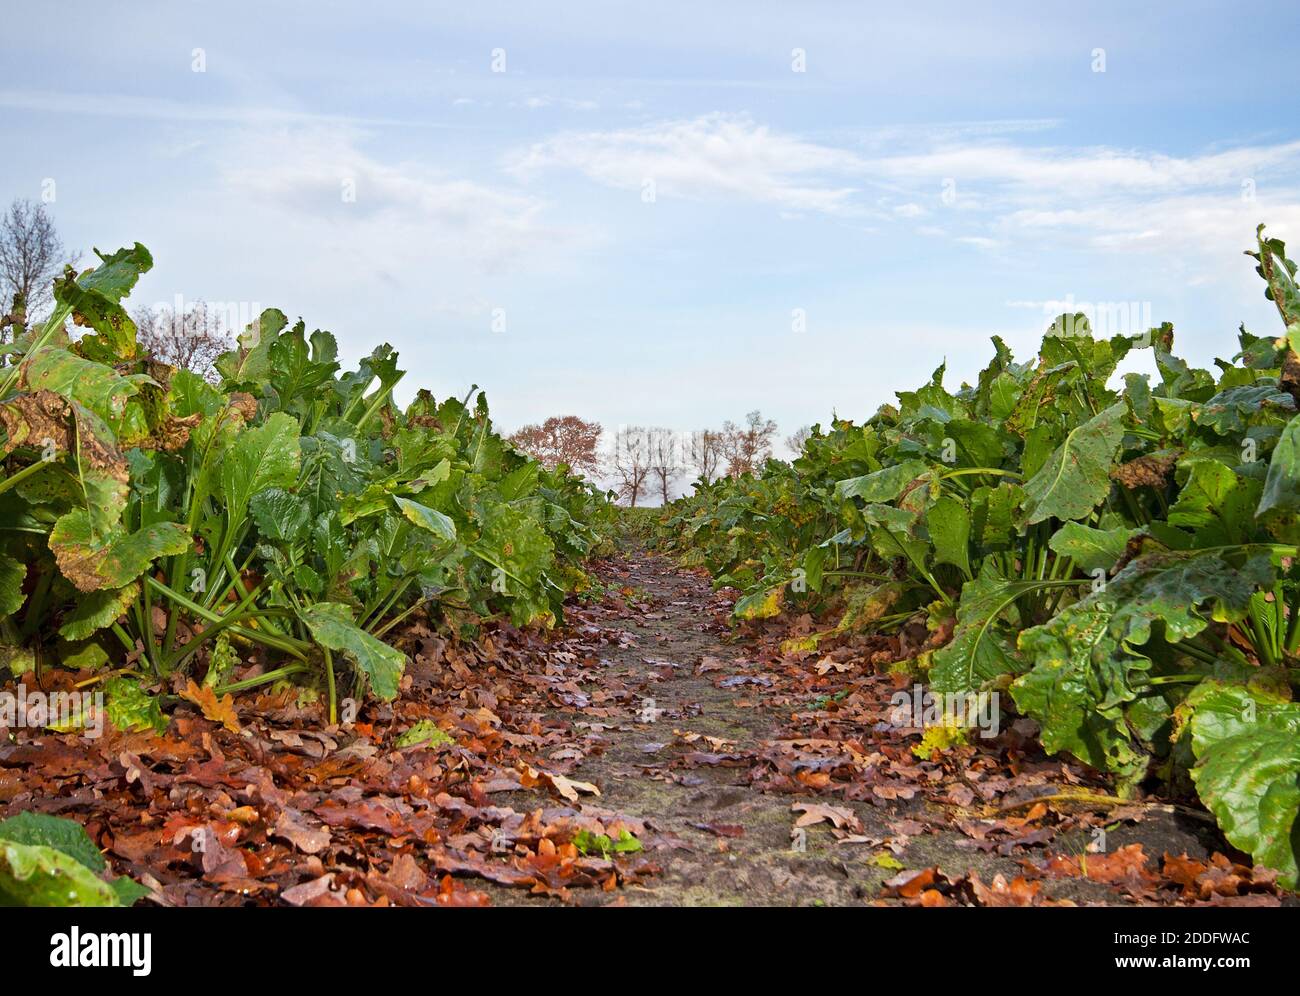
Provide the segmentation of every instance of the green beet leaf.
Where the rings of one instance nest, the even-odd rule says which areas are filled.
[[[971,516],[965,504],[959,499],[950,495],[943,495],[926,511],[925,520],[931,543],[934,549],[935,563],[950,564],[959,568],[966,577],[970,578],[972,573],[969,555],[969,544],[971,533]]]
[[[965,583],[957,609],[957,623],[952,640],[934,654],[930,677],[932,687],[941,692],[972,692],[980,690],[984,684],[1002,675],[1020,673],[1025,666],[1008,635],[999,625],[999,621],[1016,603],[1019,598],[1043,587],[1041,582],[1026,580],[1008,580],[997,573],[992,562],[987,561],[978,578]]]
[[[107,588],[121,588],[137,578],[159,557],[184,553],[190,548],[191,540],[188,529],[181,524],[161,522],[148,525],[133,533],[118,532],[100,540],[93,535],[90,515],[86,510],[77,509],[58,519],[50,533],[49,544],[62,572],[80,591],[89,592]]]
[[[1099,769],[1115,772],[1128,782],[1140,775],[1145,764],[1134,747],[1124,718],[1124,707],[1138,697],[1152,663],[1141,650],[1159,623],[1168,642],[1190,639],[1204,630],[1211,620],[1228,621],[1243,619],[1256,588],[1272,585],[1274,570],[1268,555],[1251,556],[1239,568],[1225,559],[1222,551],[1150,554],[1133,561],[1102,589],[1060,612],[1047,623],[1022,632],[1017,645],[1034,666],[1011,686],[1016,705],[1040,723],[1043,746],[1052,753],[1067,751]]]
[[[222,462],[219,474],[221,493],[227,504],[227,514],[231,522],[241,522],[253,495],[269,487],[287,488],[296,484],[300,460],[299,425],[296,419],[282,412],[273,413],[261,426],[244,430],[237,438]]]
[[[1186,703],[1192,710],[1191,728],[1192,749],[1198,761],[1191,773],[1200,798],[1214,814],[1225,837],[1237,848],[1251,854],[1257,863],[1278,870],[1283,887],[1296,889],[1300,859],[1296,822],[1300,804],[1300,705],[1240,686],[1205,681],[1190,694]]]
[[[47,846],[64,853],[96,873],[105,872],[107,865],[102,855],[82,826],[73,820],[32,812],[24,812],[0,821],[0,839],[22,844]]]
[[[147,889],[127,877],[105,880],[107,863],[82,826],[65,818],[29,812],[24,812],[0,821],[0,905],[64,907],[105,906],[128,906],[149,893]]]
[[[47,846],[28,845],[0,839],[0,905],[40,907],[114,907],[122,905],[117,892],[108,884],[80,863],[63,852]]]
[[[909,460],[869,474],[840,481],[837,486],[837,492],[841,498],[859,498],[868,504],[894,501],[909,483],[928,469],[928,465],[921,460]]]
[[[1071,559],[1078,568],[1086,572],[1101,570],[1109,571],[1119,560],[1124,553],[1129,540],[1136,534],[1138,530],[1122,526],[1110,529],[1099,529],[1076,522],[1067,522],[1050,537],[1049,546],[1054,552]]]
[[[74,608],[64,616],[58,633],[65,639],[75,641],[84,639],[101,629],[110,626],[125,613],[140,592],[140,584],[135,581],[118,589],[104,588],[79,597]]]
[[[455,524],[451,518],[444,513],[411,500],[395,496],[395,501],[399,509],[406,518],[418,527],[432,534],[445,543],[454,543],[457,536]]]
[[[1300,416],[1295,416],[1286,426],[1274,449],[1256,515],[1261,515],[1272,510],[1287,511],[1300,510]]]
[[[339,603],[321,602],[302,610],[301,617],[318,643],[331,650],[346,653],[367,675],[372,690],[377,697],[387,702],[397,697],[398,685],[406,665],[405,655],[362,630],[355,624],[350,608]]]
[[[27,569],[26,565],[5,554],[0,553],[0,617],[11,615],[19,610],[25,598],[22,588]]]
[[[1024,484],[1026,523],[1033,524],[1051,518],[1066,520],[1085,518],[1109,494],[1111,486],[1109,474],[1123,435],[1127,407],[1123,402],[1113,405],[1070,431],[1038,472]]]

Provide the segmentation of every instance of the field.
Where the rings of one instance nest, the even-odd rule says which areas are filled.
[[[1083,314],[1063,314],[1048,327],[1037,356],[1020,361],[996,338],[990,363],[959,388],[945,369],[866,419],[814,427],[795,459],[703,483],[661,509],[624,509],[563,463],[549,470],[494,429],[484,395],[395,403],[399,357],[386,345],[344,371],[334,336],[266,309],[205,376],[159,362],[143,348],[126,297],[154,261],[139,243],[56,281],[52,316],[18,334],[0,370],[0,674],[5,680],[0,718],[0,898],[13,905],[482,905],[493,904],[1278,905],[1294,896],[1300,795],[1300,566],[1300,294],[1285,246],[1261,232],[1251,253],[1279,325],[1229,342],[1213,371],[1180,360],[1170,324],[1134,336],[1094,337]],[[1158,377],[1115,371],[1138,353],[1152,357]]]

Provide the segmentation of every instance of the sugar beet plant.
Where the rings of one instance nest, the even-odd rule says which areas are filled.
[[[269,309],[217,363],[218,382],[161,365],[141,353],[123,298],[153,261],[139,243],[55,282],[55,312],[45,324],[16,338],[0,371],[0,662],[14,672],[57,665],[99,669],[106,675],[110,717],[118,727],[160,722],[157,702],[143,691],[179,675],[202,679],[222,692],[293,675],[321,680],[334,718],[341,680],[385,700],[395,697],[407,658],[384,639],[410,614],[425,611],[438,624],[471,628],[487,617],[507,617],[517,625],[554,622],[566,593],[585,583],[580,563],[605,536],[612,514],[604,497],[563,468],[550,473],[509,446],[493,429],[484,398],[437,402],[424,390],[402,411],[391,395],[402,375],[392,348],[383,345],[351,371],[341,371],[335,338]],[[265,663],[259,676],[234,682],[233,667],[242,658]],[[69,317],[86,332],[72,342],[64,331]]]
[[[1300,798],[1300,706],[1291,701],[1300,673],[1300,517],[1300,294],[1282,243],[1263,236],[1252,256],[1283,322],[1280,336],[1259,337],[1241,329],[1237,355],[1207,372],[1176,357],[1171,325],[1138,336],[1095,339],[1084,315],[1062,315],[1047,331],[1036,360],[1018,364],[1001,341],[977,381],[952,392],[943,386],[944,369],[860,426],[843,420],[813,434],[794,463],[769,462],[760,476],[716,481],[668,507],[664,543],[712,569],[718,583],[742,588],[737,617],[772,617],[789,608],[836,610],[834,631],[926,625],[934,636],[915,664],[938,692],[1008,691],[1016,709],[1037,720],[1047,750],[1068,753],[1113,776],[1124,793],[1153,777],[1177,787],[1187,773],[1229,840],[1296,886]],[[1115,371],[1135,351],[1150,351],[1158,377]],[[818,633],[791,646],[811,650],[827,633]]]

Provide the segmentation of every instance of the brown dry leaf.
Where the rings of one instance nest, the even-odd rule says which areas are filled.
[[[302,812],[285,807],[281,812],[274,828],[270,831],[271,835],[287,840],[299,850],[309,855],[319,853],[329,846],[331,839],[329,832],[323,828],[309,826],[305,821]]]
[[[1017,876],[1009,884],[1001,873],[995,875],[989,886],[985,886],[976,874],[972,872],[969,877],[969,882],[977,900],[981,905],[991,907],[1018,907],[1038,905],[1039,899],[1038,895],[1042,886],[1040,882],[1029,883],[1023,876]]]
[[[573,780],[557,774],[552,774],[549,776],[551,784],[560,795],[571,802],[577,801],[581,794],[589,794],[597,796],[601,794],[598,787],[591,783]]]
[[[1155,884],[1159,877],[1147,867],[1148,859],[1140,843],[1135,843],[1108,853],[1073,856],[1054,855],[1039,870],[1048,878],[1084,877],[1099,883],[1111,885],[1142,886]]]
[[[737,746],[735,741],[687,730],[673,729],[674,736],[689,744],[702,740],[716,752],[725,752]]]
[[[317,905],[339,906],[346,905],[345,898],[332,889],[334,877],[332,872],[285,890],[281,897],[284,901],[294,906]]]
[[[180,697],[198,706],[205,718],[215,722],[220,722],[228,731],[238,734],[241,728],[235,712],[233,695],[228,693],[218,701],[214,689],[209,686],[199,686],[191,679],[180,693]]]
[[[600,796],[599,788],[591,783],[572,780],[564,776],[536,769],[524,762],[520,762],[521,784],[526,789],[538,784],[545,784],[553,789],[562,797],[571,802],[576,802],[582,794]]]
[[[935,883],[938,872],[937,866],[923,869],[904,871],[883,882],[886,896],[911,899],[916,897]]]
[[[1163,857],[1163,872],[1166,877],[1176,884],[1183,887],[1183,894],[1189,898],[1198,895],[1199,891],[1197,880],[1206,871],[1208,866],[1203,862],[1191,858],[1185,853],[1179,856],[1175,856],[1165,853]]]
[[[842,673],[854,670],[857,665],[855,662],[845,661],[839,661],[834,659],[829,655],[824,657],[816,663],[815,667],[818,675],[824,676],[833,670],[837,673]]]
[[[154,829],[134,834],[115,834],[110,849],[113,853],[133,862],[139,862],[156,853],[162,845],[163,831]]]
[[[425,871],[411,854],[403,853],[398,855],[383,877],[390,883],[400,889],[412,892],[418,891],[426,886],[428,877]]]
[[[146,792],[152,792],[155,780],[151,770],[138,755],[128,751],[121,751],[118,756],[119,763],[123,766],[127,784],[139,782]]]
[[[1128,881],[1152,881],[1155,877],[1147,867],[1148,859],[1141,844],[1130,844],[1108,854],[1082,856],[1080,861],[1087,877],[1092,880],[1106,884],[1117,884]]]
[[[1233,862],[1221,853],[1215,852],[1208,863],[1189,858],[1186,854],[1175,857],[1166,853],[1163,857],[1163,875],[1182,888],[1182,897],[1204,901],[1244,896],[1249,893],[1271,893],[1276,891],[1277,873],[1263,869],[1255,869]]]
[[[801,784],[817,790],[828,788],[832,780],[830,774],[826,772],[814,772],[803,770],[796,772],[795,779]]]
[[[234,808],[225,814],[225,819],[247,826],[251,826],[257,823],[260,819],[260,815],[257,809],[252,806],[245,805]]]
[[[854,812],[846,808],[817,803],[796,803],[791,806],[791,812],[802,813],[795,822],[794,827],[804,827],[824,822],[830,822],[837,830],[846,830],[860,834],[863,830],[861,822]]]
[[[745,830],[743,826],[736,824],[694,822],[689,825],[716,836],[726,838],[739,838],[744,836]]]
[[[233,837],[216,823],[195,828],[191,835],[191,848],[197,854],[205,877],[216,882],[234,879],[242,879],[248,874],[248,867],[243,852],[232,846],[226,846],[234,843]]]
[[[1019,828],[1036,821],[1040,819],[1047,814],[1047,806],[1043,803],[1039,802],[1034,804],[1028,811],[1023,818],[1009,817],[1002,821],[1003,825],[1007,827]]]

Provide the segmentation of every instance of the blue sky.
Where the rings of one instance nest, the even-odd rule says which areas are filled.
[[[134,301],[208,300],[246,309],[273,305],[337,334],[349,359],[391,340],[409,370],[407,387],[458,395],[477,382],[506,428],[557,413],[683,429],[714,425],[759,406],[787,431],[831,413],[863,419],[947,359],[951,385],[977,373],[997,332],[1024,358],[1065,300],[1174,322],[1182,349],[1200,364],[1232,351],[1238,322],[1263,333],[1278,327],[1246,257],[1256,223],[1300,241],[1300,119],[1295,112],[1297,9],[1293,3],[1156,5],[1051,3],[775,4],[749,3],[394,4],[64,3],[56,16],[36,5],[9,11],[0,45],[7,71],[0,93],[6,152],[0,159],[0,196],[36,196],[53,179],[55,216],[68,244],[107,250],[141,240],[157,260]]]

